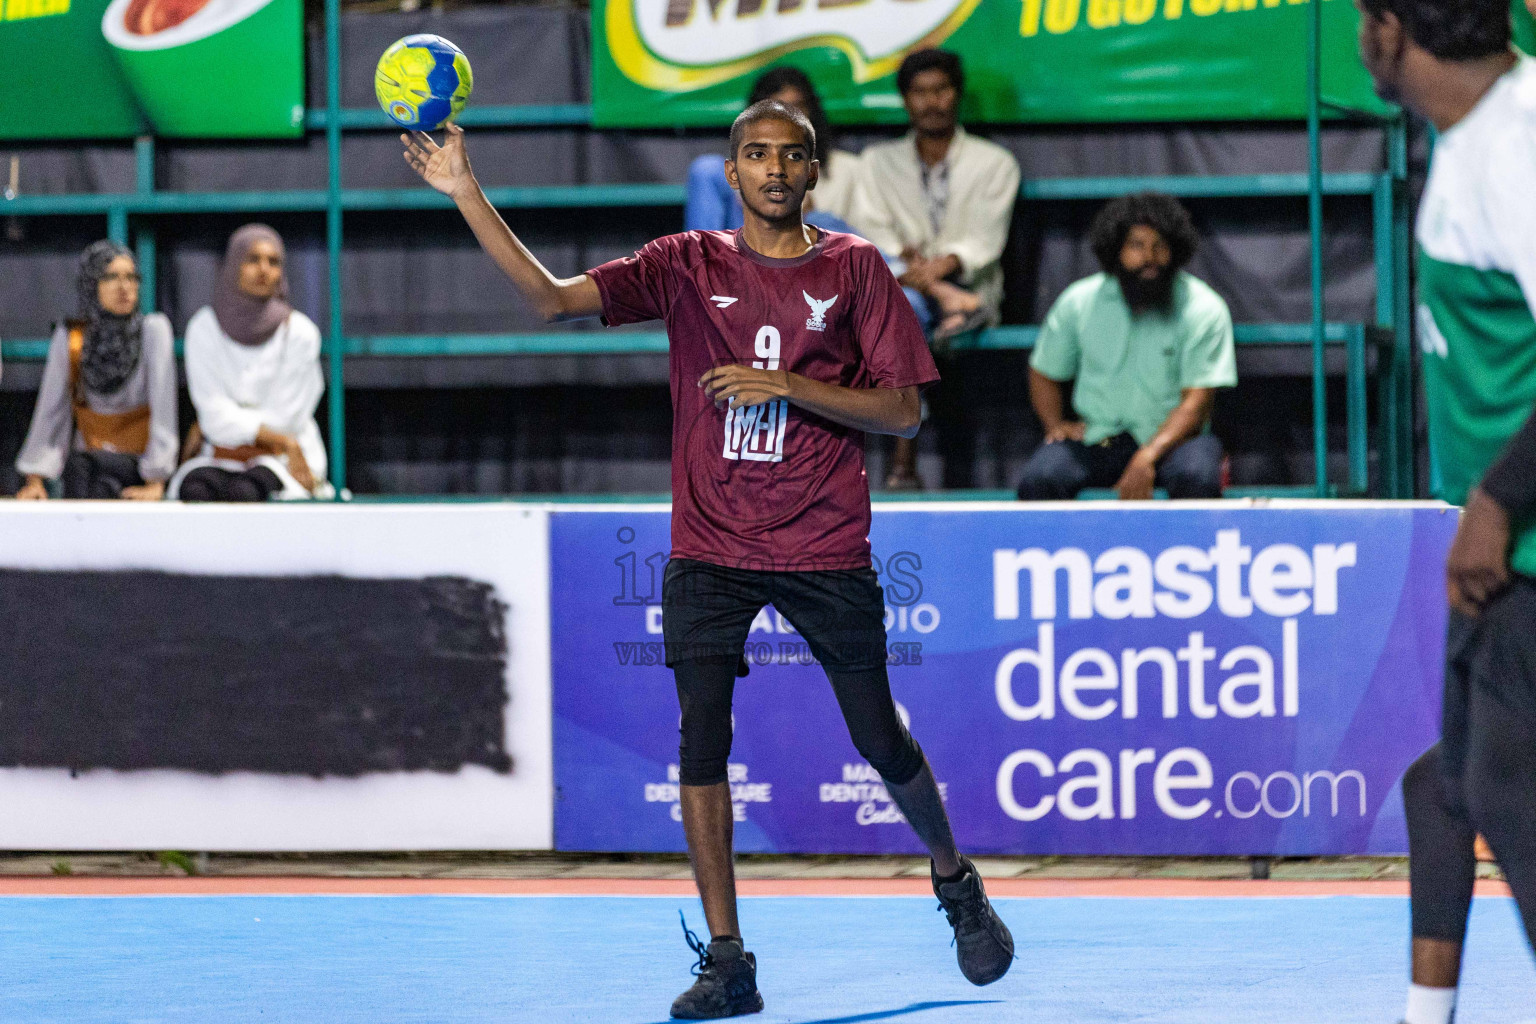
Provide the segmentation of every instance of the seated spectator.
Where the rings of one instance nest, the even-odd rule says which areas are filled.
[[[747,106],[765,99],[775,99],[806,114],[816,132],[816,157],[820,162],[819,178],[814,191],[807,194],[805,202],[806,222],[831,231],[851,232],[847,219],[861,157],[835,148],[835,136],[812,83],[805,73],[794,67],[776,67],[762,74],[754,83]],[[736,230],[743,225],[743,213],[739,197],[726,180],[722,155],[703,155],[693,161],[688,175],[684,230]]]
[[[1149,499],[1159,485],[1173,498],[1218,498],[1222,492],[1223,446],[1208,430],[1216,389],[1235,386],[1237,380],[1232,322],[1226,302],[1206,284],[1183,270],[1196,250],[1197,236],[1187,211],[1171,196],[1148,192],[1116,199],[1101,211],[1091,226],[1092,249],[1104,271],[1071,285],[1051,308],[1030,361],[1029,393],[1046,438],[1026,465],[1018,491],[1021,500],[1069,500],[1086,487],[1114,487],[1122,500]],[[1072,381],[1076,421],[1064,416],[1066,385]]]
[[[325,481],[326,453],[313,415],[325,388],[319,362],[321,335],[313,321],[289,305],[283,242],[273,229],[256,223],[239,228],[231,237],[217,280],[212,305],[196,312],[186,332],[185,360],[189,391],[198,416],[196,452],[179,470],[171,485],[171,497],[187,501],[258,501],[328,496],[333,492]]]
[[[912,130],[900,139],[866,147],[850,220],[855,229],[882,249],[904,286],[925,298],[931,306],[931,336],[937,343],[998,322],[1003,286],[1001,260],[1020,183],[1019,164],[1005,148],[965,132],[957,121],[965,80],[959,56],[930,48],[906,56],[896,78]],[[888,489],[914,489],[923,486],[915,473],[915,442],[898,438]]]
[[[177,461],[177,381],[172,327],[164,314],[139,312],[140,280],[134,256],[124,247],[103,239],[87,248],[81,258],[77,278],[78,318],[58,323],[53,333],[30,428],[16,465],[25,479],[17,499],[47,499],[47,480],[59,480],[64,498],[160,500]]]

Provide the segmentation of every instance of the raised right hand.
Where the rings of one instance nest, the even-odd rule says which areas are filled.
[[[404,158],[426,183],[439,192],[451,197],[475,181],[465,149],[463,130],[454,124],[446,127],[444,143],[440,146],[426,133],[420,131],[401,135],[401,139],[405,146]]]

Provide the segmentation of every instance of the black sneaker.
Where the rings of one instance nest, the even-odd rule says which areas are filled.
[[[1010,931],[992,908],[986,895],[981,877],[970,860],[962,856],[960,860],[964,873],[958,881],[941,884],[932,865],[931,870],[934,891],[954,931],[959,966],[967,980],[978,986],[992,983],[1007,973],[1014,958],[1014,944]]]
[[[687,926],[683,917],[683,926],[686,940],[699,959],[692,969],[697,978],[694,984],[674,1001],[670,1010],[672,1018],[691,1019],[716,1019],[761,1012],[765,1006],[755,982],[756,961],[753,954],[744,950],[741,941],[733,939],[715,939],[705,946]]]

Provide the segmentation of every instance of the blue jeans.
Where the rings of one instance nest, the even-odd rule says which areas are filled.
[[[1122,433],[1092,446],[1072,441],[1042,444],[1026,464],[1018,490],[1019,500],[1073,500],[1084,488],[1108,488],[1116,484],[1139,447],[1132,435]],[[1203,434],[1185,442],[1167,455],[1157,467],[1156,486],[1164,488],[1173,499],[1221,498],[1224,451],[1221,442],[1213,434]]]

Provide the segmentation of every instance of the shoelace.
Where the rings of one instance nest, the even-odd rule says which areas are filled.
[[[988,933],[998,945],[1006,947],[1007,944],[997,930],[992,917],[988,911],[989,903],[984,892],[978,890],[976,893],[957,898],[954,902],[956,906],[953,911],[942,899],[936,910],[944,912],[951,927],[957,932],[950,945],[955,945],[961,931],[957,924],[957,916],[961,923],[974,923],[974,927],[966,928],[967,933],[978,930]],[[1018,959],[1016,952],[1011,959]]]
[[[713,965],[713,956],[709,954],[707,944],[703,943],[687,925],[684,913],[680,908],[679,912],[680,920],[689,948],[699,957],[698,961],[691,969],[691,973],[695,976],[699,976],[707,972]]]

